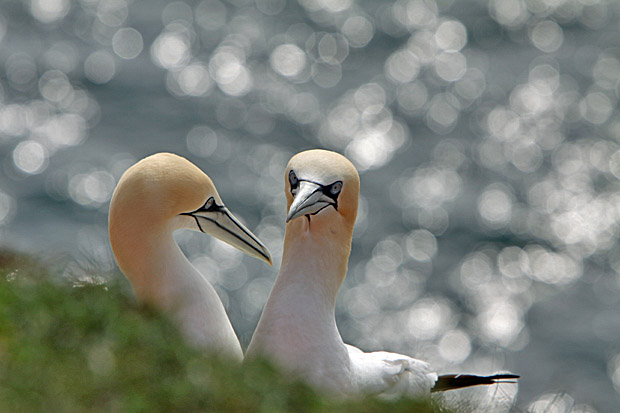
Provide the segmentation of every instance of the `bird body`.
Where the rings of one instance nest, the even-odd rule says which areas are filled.
[[[288,369],[301,375],[305,380],[333,394],[350,395],[361,393],[381,393],[407,382],[411,393],[429,393],[436,379],[436,374],[431,372],[427,363],[406,356],[384,352],[365,353],[343,342],[335,322],[335,307],[338,291],[346,275],[359,193],[359,177],[353,165],[345,158],[332,152],[315,150],[302,153],[293,158],[287,168],[287,184],[288,214],[281,269],[251,342],[246,357],[264,355]],[[291,171],[295,175],[291,182]]]
[[[359,194],[359,177],[353,165],[345,157],[330,151],[313,150],[299,153],[291,159],[286,170],[287,222],[281,268],[249,346],[246,357],[265,356],[319,388],[332,394],[348,396],[358,394],[386,394],[429,395],[439,378],[426,362],[404,355],[380,351],[367,353],[343,342],[335,322],[335,305],[338,291],[346,275]],[[471,380],[468,385],[476,385],[475,380]]]
[[[210,178],[194,165],[182,157],[173,154],[159,153],[141,160],[126,171],[119,181],[111,200],[109,216],[109,232],[112,249],[120,269],[130,281],[139,301],[169,313],[190,342],[195,346],[219,352],[240,360],[243,356],[240,344],[220,299],[212,285],[205,278],[187,259],[173,238],[173,231],[183,228],[192,229],[211,234],[255,257],[271,262],[269,253],[264,245],[231,214],[222,202]]]

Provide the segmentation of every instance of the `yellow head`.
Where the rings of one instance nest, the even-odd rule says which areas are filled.
[[[246,228],[236,219],[224,205],[211,179],[197,167],[183,157],[168,153],[159,153],[143,159],[128,169],[121,178],[115,190],[110,204],[109,227],[111,244],[118,261],[131,247],[125,244],[135,242],[143,234],[171,232],[179,228],[190,228],[212,235],[250,255],[271,263],[270,255],[266,247]]]
[[[292,158],[287,165],[285,179],[285,191],[287,199],[287,223],[304,216],[312,226],[333,225],[340,222],[352,231],[357,213],[360,182],[358,173],[352,163],[345,157],[337,153],[329,151],[316,149],[299,153]]]

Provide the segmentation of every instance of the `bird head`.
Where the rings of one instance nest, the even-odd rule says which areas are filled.
[[[180,228],[188,228],[209,234],[235,247],[249,255],[267,262],[271,264],[271,257],[269,252],[256,236],[245,227],[224,205],[211,179],[197,167],[186,159],[177,155],[168,153],[159,153],[143,159],[128,169],[121,178],[114,192],[110,206],[110,227],[111,239],[113,232],[123,233],[129,227],[137,231],[147,231],[151,228],[168,228],[172,230]]]
[[[292,157],[286,168],[285,189],[287,200],[287,224],[304,217],[313,225],[333,225],[337,222],[341,222],[352,229],[357,213],[360,182],[358,173],[352,163],[347,158],[337,153],[319,149],[302,152]]]

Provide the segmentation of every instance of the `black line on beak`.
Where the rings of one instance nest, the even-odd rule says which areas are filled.
[[[297,182],[303,182],[301,181],[309,182],[313,184],[317,185],[317,187],[309,196],[314,194],[319,191],[324,195],[333,200],[333,202],[327,204],[323,207],[317,211],[310,215],[315,215],[327,207],[331,205],[333,206],[335,210],[338,210],[338,198],[340,194],[342,186],[342,181],[336,181],[330,184],[324,185],[312,180],[307,179],[297,178]],[[341,185],[339,190],[335,193],[332,192],[332,188],[337,184]],[[292,195],[295,197],[295,194]]]
[[[241,226],[240,227],[225,206],[216,204],[215,200],[211,196],[203,206],[194,211],[186,213],[181,213],[180,215],[190,216],[195,220],[197,225],[201,232],[206,234],[201,225],[198,218],[201,218],[213,223],[219,228],[230,234],[265,258],[269,261],[269,257],[262,251],[232,231],[218,223],[216,220],[203,216],[197,216],[197,212],[212,212],[225,214],[235,226],[248,236],[250,239],[254,240],[257,244],[262,245],[254,236]],[[207,204],[211,204],[208,207]]]

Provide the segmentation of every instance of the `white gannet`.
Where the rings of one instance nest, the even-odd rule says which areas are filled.
[[[323,150],[310,150],[293,156],[287,167],[285,188],[288,212],[281,269],[264,309],[246,354],[246,358],[264,356],[321,389],[336,395],[373,394],[390,394],[427,395],[431,392],[482,384],[490,384],[518,378],[513,375],[499,375],[484,377],[465,375],[450,375],[438,377],[427,363],[404,355],[386,352],[366,352],[344,343],[335,323],[335,305],[338,291],[346,275],[354,224],[356,218],[360,183],[358,174],[351,162],[339,154]]]
[[[109,235],[114,255],[120,268],[132,285],[139,302],[149,304],[170,314],[190,343],[198,347],[219,352],[239,360],[243,358],[242,349],[221,301],[215,290],[202,274],[187,259],[173,238],[173,232],[183,227],[212,235],[252,256],[271,263],[271,257],[267,249],[224,205],[211,179],[197,167],[183,157],[168,153],[159,153],[143,159],[131,167],[122,175],[112,197],[109,213]]]

